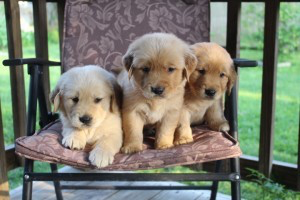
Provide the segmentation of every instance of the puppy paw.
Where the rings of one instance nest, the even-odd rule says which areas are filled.
[[[114,153],[104,148],[102,148],[97,146],[90,152],[89,156],[89,160],[93,166],[94,165],[97,166],[99,168],[105,167],[113,163],[114,157]]]
[[[181,127],[176,130],[175,135],[174,141],[174,145],[186,144],[187,143],[193,142],[192,131],[192,130],[189,125],[188,127]]]
[[[62,140],[62,144],[66,147],[70,148],[71,149],[77,150],[81,150],[85,148],[86,142],[85,138],[83,137],[82,136],[80,132],[76,132],[74,133],[69,134],[65,136],[64,136]]]
[[[128,154],[138,152],[143,150],[142,145],[143,144],[128,144],[124,145],[121,149],[121,152],[124,153]]]
[[[156,144],[155,147],[157,149],[165,149],[173,147],[173,144],[169,142],[160,142]]]
[[[191,136],[182,136],[174,140],[174,145],[186,144],[187,143],[193,142],[193,137]]]

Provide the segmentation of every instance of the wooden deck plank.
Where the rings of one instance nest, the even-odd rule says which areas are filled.
[[[162,191],[158,190],[142,190],[138,191],[126,190],[122,190],[124,191],[119,191],[108,197],[104,200],[113,200],[128,199],[133,200],[150,199]]]
[[[181,190],[173,190],[171,191],[163,191],[161,192],[157,195],[150,199],[150,200],[154,200],[171,199],[179,199],[190,200],[194,200],[198,198],[200,196],[202,196],[202,194],[198,192],[200,191],[185,190],[187,191]],[[208,197],[206,194],[204,199],[209,199],[209,194],[208,192]]]
[[[124,190],[120,191],[116,192],[118,193],[113,194],[104,200],[112,200],[127,199],[134,200],[147,199],[151,199],[155,197],[157,195],[163,191],[161,190],[141,190],[137,191],[127,190]],[[155,186],[159,185],[164,186],[177,185],[181,185],[180,183],[174,182],[134,182],[130,185],[139,186],[143,186],[148,185]]]

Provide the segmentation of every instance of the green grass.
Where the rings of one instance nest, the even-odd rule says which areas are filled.
[[[277,71],[277,76],[275,122],[274,149],[274,159],[277,160],[293,163],[297,162],[299,110],[299,99],[300,89],[299,85],[300,81],[300,51],[287,57],[279,57],[279,62],[287,61],[291,62],[291,67],[287,68],[283,68],[279,67]],[[260,123],[261,99],[262,75],[262,67],[258,67],[256,68],[245,68],[240,70],[239,106],[238,110],[239,128],[239,132],[241,147],[244,153],[250,155],[258,156]],[[241,57],[261,60],[263,56],[261,52],[247,50],[241,52]]]

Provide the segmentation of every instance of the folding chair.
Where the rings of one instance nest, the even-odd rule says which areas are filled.
[[[157,174],[151,173],[58,173],[56,164],[60,163],[80,168],[93,168],[86,159],[88,154],[84,151],[73,151],[63,147],[60,142],[62,126],[58,119],[58,115],[47,110],[45,95],[42,82],[43,74],[43,66],[62,66],[63,72],[75,66],[81,66],[89,64],[96,64],[109,70],[113,66],[121,66],[121,58],[131,41],[145,33],[154,32],[170,32],[190,43],[209,41],[209,29],[210,23],[209,0],[186,1],[180,0],[169,1],[151,0],[128,0],[124,1],[114,0],[67,0],[65,8],[64,33],[61,62],[53,62],[41,59],[20,59],[4,60],[3,65],[12,67],[27,64],[30,78],[27,125],[27,136],[16,139],[16,153],[25,157],[25,161],[23,181],[23,199],[28,200],[32,198],[32,181],[53,181],[57,199],[63,199],[61,189],[106,189],[100,186],[68,186],[60,185],[60,181],[206,181],[213,181],[211,186],[116,186],[105,188],[144,190],[151,190],[155,189],[166,190],[174,189],[179,190],[211,190],[211,199],[216,199],[217,190],[219,181],[231,181],[232,199],[240,199],[240,172],[239,157],[241,153],[237,140],[237,135],[230,135],[224,132],[217,132],[209,130],[204,126],[193,127],[194,137],[194,143],[182,145],[166,150],[153,150],[153,137],[147,135],[144,142],[148,148],[142,152],[130,155],[116,154],[114,164],[103,169],[108,170],[132,170],[149,169],[216,161],[216,173],[187,173],[183,174],[161,173]],[[233,88],[231,95],[226,98],[226,109],[225,113],[231,128],[230,133],[237,133],[237,115],[236,90]],[[35,173],[33,169],[34,160],[50,162],[52,173]],[[257,66],[256,61],[234,59],[235,66]],[[221,160],[230,159],[230,172],[220,172]],[[39,106],[41,130],[35,132],[37,102]],[[207,145],[213,142],[219,145]],[[208,146],[204,150],[203,144]]]

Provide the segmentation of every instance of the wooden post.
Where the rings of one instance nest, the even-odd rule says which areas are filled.
[[[37,58],[41,58],[48,59],[48,43],[47,22],[47,17],[46,0],[33,0],[33,10],[34,20],[35,40],[35,44],[36,56]],[[44,66],[43,69],[43,85],[44,87],[47,105],[48,110],[50,111],[50,107],[49,96],[50,91],[49,70],[49,66]]]
[[[277,65],[278,43],[278,38],[277,40],[278,31],[280,0],[266,0],[265,9],[265,15],[264,42],[263,65],[262,97],[261,106],[260,136],[259,157],[259,171],[265,175],[269,178],[272,170],[273,154],[274,127],[274,119],[276,98],[276,83]]]
[[[241,15],[241,1],[239,0],[228,0],[227,11],[227,24],[226,43],[226,48],[232,58],[238,58],[240,55],[240,33],[241,25],[240,27]]]
[[[60,56],[62,60],[62,51],[63,35],[64,18],[65,1],[66,0],[61,0],[57,2],[58,21],[59,38],[60,50]]]
[[[9,198],[9,188],[7,176],[6,162],[5,151],[4,137],[3,130],[2,118],[1,105],[1,99],[0,101],[0,199],[3,200],[8,200]]]
[[[240,29],[241,7],[241,1],[239,0],[229,0],[227,6],[227,23],[226,44],[226,48],[232,58],[238,58],[240,53]],[[238,99],[237,101],[238,95],[238,77],[235,85],[232,89],[231,95],[233,95],[236,97],[231,98],[227,95],[224,97],[226,97],[225,104],[225,116],[229,122],[230,128],[230,134],[237,139],[238,139],[238,128],[237,113]],[[226,162],[226,167],[228,167],[230,162]],[[239,73],[239,69],[237,69],[237,74]]]
[[[12,100],[13,120],[14,132],[15,138],[25,135],[26,125],[26,107],[24,81],[24,75],[22,66],[16,66],[14,67],[10,67],[10,72],[11,92]],[[22,42],[21,37],[20,18],[20,14],[19,9],[18,0],[4,0],[6,20],[7,32],[8,43],[9,57],[10,59],[15,58],[22,58]]]
[[[240,56],[240,41],[241,21],[241,0],[228,0],[227,15],[227,23],[226,44],[226,49],[229,53],[232,59],[233,58],[239,58]],[[233,89],[236,93],[238,98],[239,77],[237,77],[236,83],[234,88]],[[232,123],[231,128],[236,127],[235,133],[231,133],[237,136],[237,124],[233,124]],[[239,74],[239,68],[237,68],[237,74]],[[238,99],[236,99],[236,102],[238,102]],[[236,116],[238,114],[236,112],[235,114]],[[235,106],[238,107],[238,105]]]

